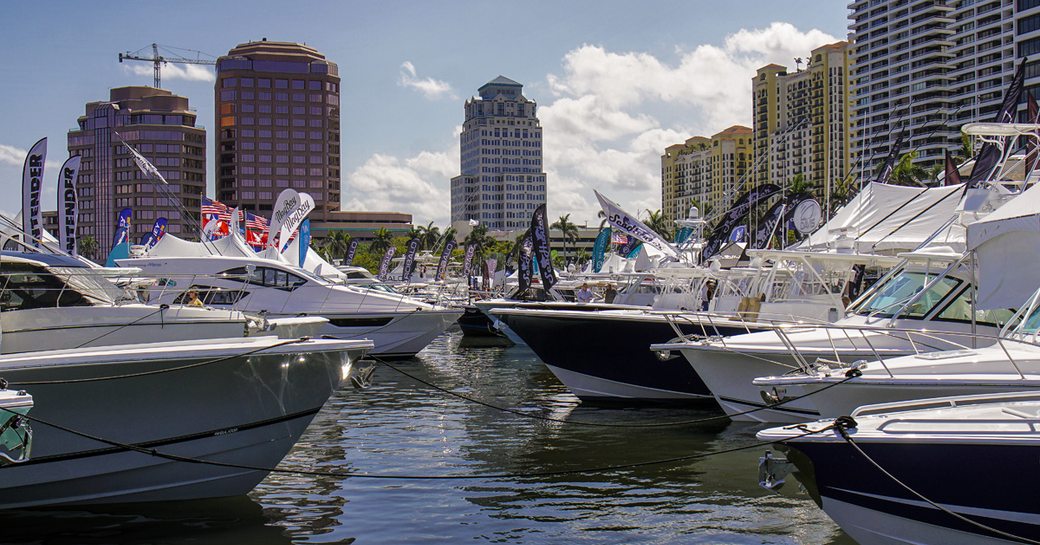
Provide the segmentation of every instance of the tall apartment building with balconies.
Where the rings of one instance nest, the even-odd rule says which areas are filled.
[[[79,213],[78,236],[92,236],[98,242],[98,256],[107,255],[111,248],[119,211],[129,206],[133,211],[130,239],[135,242],[152,229],[153,221],[160,216],[169,219],[168,232],[181,236],[198,237],[194,230],[205,188],[206,160],[206,136],[204,128],[196,126],[196,112],[190,108],[188,99],[163,89],[143,86],[111,88],[109,100],[86,103],[85,115],[78,117],[77,128],[67,132],[69,154],[83,156],[77,186]],[[160,188],[160,183],[148,180],[139,170],[123,141],[131,145],[156,166],[169,185]]]
[[[743,184],[750,181],[754,142],[751,128],[735,125],[709,137],[696,136],[686,140],[683,144],[669,146],[662,156],[662,212],[670,219],[685,218],[690,205],[696,200],[702,207],[709,206],[717,213],[728,205],[743,188]]]
[[[942,161],[945,150],[958,150],[961,145],[960,126],[967,122],[992,120],[1021,59],[1040,53],[1040,0],[858,0],[850,3],[850,37],[853,41],[853,152],[857,155],[858,173],[869,180],[876,164],[884,158],[900,133],[905,130],[905,141],[901,153],[916,150],[918,164],[934,165]],[[1040,92],[1040,62],[1040,58],[1026,66],[1026,89],[1036,95]]]
[[[509,231],[527,229],[534,209],[546,202],[546,177],[542,162],[542,129],[536,114],[536,102],[523,97],[521,84],[501,75],[477,89],[480,95],[466,101],[460,152],[461,174],[451,179],[451,223],[477,220],[490,230]]]
[[[789,184],[799,174],[810,184],[818,198],[829,200],[834,184],[848,176],[851,165],[850,139],[849,48],[847,41],[814,48],[807,59],[805,68],[788,74],[786,67],[771,64],[759,69],[753,79],[753,94],[756,178],[757,183]]]
[[[341,183],[340,114],[340,80],[337,65],[313,48],[299,43],[269,41],[265,40],[240,44],[218,59],[215,89],[215,112],[217,132],[217,200],[268,216],[277,196],[283,189],[291,187],[311,195],[316,203],[312,218],[322,221],[340,208]]]

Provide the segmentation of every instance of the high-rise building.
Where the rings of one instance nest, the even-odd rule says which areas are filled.
[[[755,129],[756,181],[762,183],[790,184],[800,174],[820,199],[829,200],[832,187],[847,176],[851,167],[849,77],[849,47],[847,42],[838,42],[813,49],[804,66],[789,74],[784,66],[771,64],[759,69],[753,79],[753,101]]]
[[[855,48],[852,67],[853,111],[853,150],[863,176],[870,178],[877,163],[886,157],[898,136],[905,131],[901,153],[916,151],[918,164],[933,165],[942,161],[945,150],[957,151],[961,146],[960,126],[971,121],[992,121],[1012,80],[1019,60],[1040,52],[1040,0],[956,0],[907,2],[903,0],[857,0],[850,3],[850,36]],[[1040,94],[1040,61],[1033,61],[1026,66],[1026,89],[1036,95]],[[1023,94],[1021,111],[1025,110]]]
[[[340,139],[340,81],[337,65],[312,47],[297,43],[269,41],[265,40],[240,44],[218,59],[215,89],[215,113],[217,170],[216,195],[224,203],[268,215],[281,190],[291,187],[311,195],[316,203],[312,218],[322,221],[340,207],[341,158]]]
[[[78,127],[67,134],[69,154],[83,156],[77,186],[79,205],[79,236],[91,236],[97,241],[100,256],[107,255],[111,247],[119,211],[127,206],[133,209],[131,240],[136,241],[150,231],[155,218],[165,217],[169,220],[168,232],[178,235],[197,236],[192,227],[196,222],[205,188],[205,160],[206,140],[205,129],[196,126],[196,113],[190,109],[188,99],[167,90],[141,86],[112,88],[109,100],[86,103],[85,115],[78,117]],[[164,186],[146,179],[119,138],[132,146],[154,164],[170,185]]]
[[[546,177],[542,162],[542,130],[536,114],[536,102],[523,97],[521,84],[500,75],[478,89],[479,96],[466,100],[460,154],[461,174],[451,179],[451,219],[453,223],[477,220],[491,230],[509,231],[528,228],[533,210],[546,201]]]
[[[735,125],[709,137],[697,136],[688,139],[682,144],[669,146],[662,157],[662,210],[667,218],[676,219],[685,217],[690,205],[695,201],[703,207],[707,206],[718,212],[732,201],[750,179],[754,144],[753,130],[745,126]]]
[[[662,170],[662,212],[667,218],[674,219],[685,217],[691,198],[703,203],[710,197],[711,167],[711,139],[703,136],[695,136],[688,139],[682,144],[677,144],[667,147],[661,158]]]

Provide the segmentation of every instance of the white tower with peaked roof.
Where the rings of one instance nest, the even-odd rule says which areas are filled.
[[[465,104],[465,119],[461,136],[460,175],[451,179],[451,223],[478,221],[490,230],[512,231],[527,228],[533,211],[546,200],[546,178],[542,161],[542,130],[536,114],[536,103],[522,96],[522,84],[501,75],[478,88],[479,96],[468,99]]]

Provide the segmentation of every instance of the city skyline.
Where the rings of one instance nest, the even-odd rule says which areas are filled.
[[[634,6],[619,2],[532,3],[531,17],[496,17],[461,3],[431,5],[399,2],[388,6],[317,4],[305,13],[279,13],[274,2],[244,7],[190,3],[178,6],[178,12],[207,14],[194,25],[120,26],[118,32],[106,32],[106,25],[124,14],[108,14],[75,4],[61,4],[44,18],[21,5],[10,8],[1,28],[21,46],[2,60],[4,100],[0,105],[0,191],[18,196],[22,158],[18,155],[42,135],[51,139],[49,164],[60,164],[66,153],[63,143],[84,103],[117,86],[150,84],[152,67],[147,63],[117,63],[116,52],[139,49],[153,42],[204,51],[216,57],[242,42],[263,39],[307,42],[339,65],[343,82],[342,145],[343,209],[392,210],[413,213],[417,223],[447,224],[450,212],[449,180],[459,172],[458,136],[464,103],[477,87],[500,74],[525,84],[525,95],[537,102],[545,136],[545,166],[550,217],[572,213],[572,221],[596,223],[595,187],[634,211],[660,208],[660,153],[668,145],[733,124],[751,125],[751,79],[756,68],[774,61],[785,65],[816,47],[846,37],[847,7],[833,2],[751,3],[738,14],[704,15],[695,3],[665,2]],[[163,70],[163,87],[189,98],[208,134],[207,194],[214,197],[213,72],[205,67],[169,65]],[[53,202],[56,167],[48,171],[44,204]],[[145,3],[134,11],[168,12],[172,6]],[[12,198],[0,210],[16,213]]]

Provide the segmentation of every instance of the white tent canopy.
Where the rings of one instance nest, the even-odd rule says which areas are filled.
[[[968,225],[966,238],[968,249],[975,251],[978,282],[978,307],[985,309],[1019,307],[1027,295],[1035,291],[1040,284],[1040,185],[1035,185],[985,217]]]
[[[838,238],[843,234],[852,240],[852,250],[862,253],[891,253],[913,250],[946,224],[955,214],[964,185],[957,185],[929,188],[920,188],[890,185],[871,182],[825,224],[792,249],[818,251],[835,247]],[[963,245],[963,239],[955,240],[957,232],[952,230],[945,243],[949,245]]]

